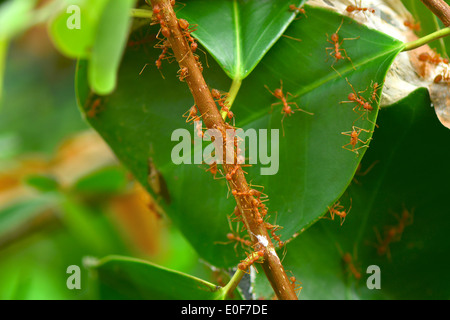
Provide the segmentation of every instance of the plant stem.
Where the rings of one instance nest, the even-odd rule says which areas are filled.
[[[153,15],[153,12],[149,10],[143,9],[131,9],[130,16],[136,18],[141,18],[152,19]]]
[[[244,277],[245,273],[244,271],[237,268],[236,272],[227,284],[227,285],[220,289],[221,293],[221,298],[225,299],[228,297],[230,297],[235,290],[242,279]]]
[[[406,43],[404,49],[401,51],[407,51],[415,49],[437,39],[450,35],[450,28],[448,27],[443,29],[442,29],[423,37],[417,40],[410,42]]]
[[[233,81],[229,91],[228,96],[225,102],[228,108],[231,109],[232,106],[239,90],[242,82],[242,79],[238,78],[234,78]],[[227,116],[227,112],[223,111],[221,113],[223,119],[225,120]]]
[[[223,137],[223,144],[219,146],[216,140],[216,148],[222,148],[224,157],[223,168],[226,174],[230,174],[229,184],[232,189],[237,191],[235,199],[244,223],[253,243],[264,246],[264,261],[262,265],[266,275],[275,293],[280,300],[294,300],[298,299],[288,277],[285,272],[264,223],[258,223],[253,203],[254,197],[250,195],[250,189],[241,166],[242,165],[226,162],[227,141],[225,132],[232,127],[224,121],[213,98],[210,90],[203,77],[201,69],[191,50],[184,33],[181,29],[174,11],[169,0],[151,0],[153,8],[157,7],[160,13],[160,20],[164,25],[164,29],[176,59],[182,69],[186,68],[188,72],[185,80],[188,85],[205,126],[209,129],[215,129],[221,132]]]
[[[441,0],[422,0],[422,1],[443,23],[446,27],[450,27],[450,7],[445,1]]]

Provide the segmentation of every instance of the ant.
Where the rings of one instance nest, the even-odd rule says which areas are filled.
[[[289,5],[289,10],[295,12],[295,14],[299,14],[300,13],[305,15],[306,18],[307,16],[305,10],[303,7],[302,5],[302,7],[298,7],[294,4],[290,4],[292,5]]]
[[[447,82],[449,82],[450,80],[450,75],[448,70],[444,70],[442,74],[438,74],[434,79],[434,83],[438,83],[442,81]]]
[[[275,234],[275,232],[281,229],[283,229],[284,228],[278,225],[273,225],[269,223],[265,222],[264,225],[267,230],[270,230],[270,232],[274,240],[278,242],[279,248],[282,248],[284,245],[285,244],[277,234]]]
[[[391,254],[389,246],[392,242],[400,241],[402,235],[406,226],[412,224],[413,214],[413,209],[410,213],[403,205],[403,210],[401,216],[393,214],[398,221],[397,225],[393,226],[386,226],[384,234],[384,238],[382,238],[377,228],[374,227],[374,231],[377,239],[377,244],[375,244],[377,251],[378,255],[382,256],[383,255],[387,255],[388,260],[391,260]]]
[[[355,279],[359,280],[361,278],[361,274],[354,262],[353,259],[352,255],[348,252],[346,252],[342,257],[342,258],[348,269],[355,278]]]
[[[334,32],[331,36],[331,41],[330,38],[326,33],[327,38],[327,42],[331,43],[334,46],[325,48],[327,55],[331,56],[335,58],[335,60],[331,66],[340,76],[340,73],[334,68],[334,64],[340,60],[344,60],[346,58],[351,62],[353,69],[357,70],[354,66],[352,61],[348,55],[345,49],[341,48],[342,43],[346,40],[354,40],[359,39],[359,36],[355,38],[343,38],[341,42],[339,42],[339,37],[338,33],[343,24],[344,20],[343,18],[342,21],[335,33]],[[340,53],[343,52],[345,56],[345,57]],[[331,50],[331,52],[328,51]]]
[[[415,31],[420,31],[421,29],[421,27],[420,22],[415,23],[410,21],[404,21],[404,26],[408,27],[410,30]]]
[[[86,113],[89,118],[93,118],[96,117],[97,114],[100,113],[102,105],[101,104],[101,98],[98,98],[94,100],[88,112]]]
[[[287,102],[286,96],[288,96],[289,95],[295,98],[297,97],[288,92],[287,91],[286,95],[283,92],[283,83],[281,79],[280,82],[281,87],[276,89],[273,93],[266,84],[265,87],[272,95],[281,100],[281,102],[277,102],[272,104],[271,106],[272,110],[275,105],[283,104],[283,107],[281,111],[283,115],[281,122],[283,131],[283,136],[285,135],[283,123],[285,116],[287,115],[291,116],[294,112],[298,110],[306,113],[310,115],[314,115],[314,113],[311,113],[299,108],[296,102]],[[295,105],[296,109],[292,110],[291,105]]]
[[[238,269],[239,269],[247,273],[246,270],[256,262],[258,262],[264,255],[266,250],[262,249],[261,250],[253,252],[250,255],[246,253],[247,257],[247,258],[241,261],[238,265]]]
[[[329,210],[331,220],[334,220],[335,215],[339,216],[340,218],[340,226],[341,224],[341,227],[344,222],[346,217],[349,213],[352,207],[352,200],[350,197],[350,207],[347,212],[344,209],[343,211],[344,207],[342,205],[341,206],[339,201],[338,201],[330,207],[328,207],[328,212]]]
[[[198,45],[195,40],[190,34],[196,30],[196,25],[192,26],[191,26],[187,20],[183,19],[179,19],[178,22],[179,25],[182,30],[183,30],[185,37],[187,37],[187,38],[190,43],[190,48],[193,53],[197,50],[198,46]]]
[[[421,53],[418,58],[420,60],[418,61],[427,62],[437,65],[442,62],[446,64],[450,63],[449,62],[449,60],[445,58],[442,58],[441,55],[433,50],[434,54],[432,55],[431,55],[427,52]]]
[[[235,242],[234,249],[236,253],[236,255],[238,255],[237,250],[237,246],[240,242],[242,248],[245,249],[244,246],[248,247],[252,247],[252,242],[239,236],[235,230],[234,232],[229,215],[227,217],[228,222],[231,232],[226,234],[226,236],[229,241],[227,242],[217,242],[215,243],[224,244],[229,244],[229,243],[234,241]],[[236,228],[239,229],[239,228],[240,227]]]
[[[188,123],[197,119],[198,118],[197,116],[198,110],[196,105],[194,105],[186,111],[183,115],[183,117],[186,117],[186,123]],[[185,115],[188,114],[187,116]]]
[[[303,288],[301,285],[301,282],[297,280],[295,276],[291,276],[289,279],[291,283],[291,285],[293,289],[297,295],[300,293]],[[298,294],[297,292],[298,290]]]
[[[372,13],[375,14],[375,9],[372,8],[362,7],[362,0],[359,1],[359,6],[357,0],[355,0],[355,5],[350,5],[346,7],[346,11],[351,14],[352,13],[356,12],[356,11],[365,13],[367,11]]]
[[[358,118],[353,121],[353,125],[359,118],[363,118],[365,113],[368,121],[376,125],[373,121],[369,120],[369,114],[373,109],[372,105],[363,97],[362,97],[361,93],[365,92],[367,89],[363,91],[361,91],[357,93],[353,86],[352,85],[348,80],[348,78],[346,78],[347,83],[349,84],[352,89],[353,93],[350,93],[347,98],[350,100],[348,101],[342,101],[339,103],[351,103],[356,102],[356,106],[353,109],[354,112],[358,114],[360,115]],[[376,98],[377,96],[378,85],[379,84],[375,83],[373,89],[372,98]],[[358,111],[363,111],[363,113],[359,114]]]
[[[373,138],[369,138],[365,141],[361,140],[359,137],[362,131],[369,133],[373,132],[372,131],[354,126],[352,126],[352,131],[344,132],[340,133],[347,136],[350,136],[350,142],[342,147],[343,148],[347,150],[351,151],[357,154],[358,157],[359,153],[358,150],[365,147],[368,147],[367,143]],[[364,143],[363,144],[363,145],[357,148],[355,148],[358,142]],[[346,147],[350,145],[351,145],[351,149],[350,149]]]
[[[179,80],[183,82],[186,78],[188,76],[189,72],[187,67],[183,67],[177,72]]]
[[[221,94],[219,90],[215,89],[213,89],[212,88],[211,93],[214,99],[219,105],[221,108],[221,113],[223,113],[231,120],[234,116],[233,112],[228,109],[226,100],[227,98],[227,94],[223,95]]]
[[[356,251],[356,247],[354,247],[353,252],[353,256],[351,253],[347,252],[344,253],[338,244],[336,242],[336,246],[340,254],[341,258],[345,265],[345,268],[353,275],[356,280],[359,280],[361,277],[361,273],[355,263],[357,259]]]
[[[379,91],[382,86],[382,85],[377,83],[376,81],[374,84],[372,80],[371,82],[372,91],[371,98],[369,99],[373,104],[378,97],[379,99],[378,93],[377,95],[378,89]]]

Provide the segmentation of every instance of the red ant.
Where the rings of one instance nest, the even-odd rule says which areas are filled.
[[[449,62],[449,60],[445,58],[442,58],[441,55],[433,50],[434,51],[434,55],[433,56],[431,55],[427,52],[421,53],[418,58],[420,62],[421,61],[424,62],[428,62],[436,65],[442,62],[443,63],[448,64]]]
[[[178,23],[180,27],[183,31],[185,36],[191,44],[190,45],[191,50],[193,53],[197,50],[198,46],[198,45],[195,40],[190,34],[196,30],[196,26],[190,26],[189,22],[187,20],[183,19],[179,19],[178,22]]]
[[[238,269],[242,270],[242,271],[246,272],[246,270],[256,262],[258,262],[264,255],[266,250],[262,249],[261,250],[253,252],[249,255],[246,252],[247,258],[241,261],[238,265]]]
[[[335,58],[335,60],[331,66],[340,76],[340,73],[334,68],[334,64],[340,60],[344,60],[346,57],[351,63],[354,70],[355,68],[352,61],[348,55],[345,49],[341,48],[342,43],[346,40],[354,40],[359,38],[359,36],[355,38],[343,38],[341,42],[339,42],[339,37],[338,33],[343,24],[344,20],[342,18],[342,21],[336,32],[331,35],[331,42],[328,34],[326,34],[327,38],[327,42],[331,43],[334,46],[325,48],[327,55],[329,55]],[[343,52],[345,56],[345,57],[340,53]],[[327,51],[331,50],[331,52],[330,53]]]
[[[416,23],[414,23],[410,21],[404,21],[404,26],[408,27],[410,30],[415,31],[420,31],[421,29],[420,22]]]
[[[198,110],[196,105],[193,105],[190,109],[183,114],[183,117],[187,117],[186,122],[187,123],[191,122],[189,121],[194,121],[197,117]],[[185,115],[188,114],[187,116]]]
[[[188,69],[187,67],[183,67],[177,72],[178,76],[178,77],[180,81],[184,81],[188,75],[189,74]]]
[[[344,135],[350,136],[350,142],[342,147],[343,148],[347,150],[351,151],[359,155],[359,154],[358,150],[365,147],[368,147],[367,143],[373,138],[369,138],[365,141],[361,140],[359,137],[362,131],[370,133],[372,131],[354,126],[352,126],[352,131],[344,132],[340,133]],[[364,143],[363,144],[363,145],[357,148],[355,148],[358,142]],[[351,149],[350,149],[346,147],[350,145],[351,145]]]
[[[341,205],[340,206],[340,202],[338,201],[330,207],[328,207],[328,212],[329,210],[331,220],[334,220],[335,215],[339,216],[340,218],[340,226],[341,224],[341,227],[344,222],[346,217],[349,213],[352,207],[352,199],[350,198],[351,204],[350,202],[350,207],[347,212],[345,210],[341,210],[345,208]]]
[[[364,112],[356,119],[353,121],[353,125],[359,118],[364,117],[364,113],[365,114],[368,121],[376,125],[373,121],[369,120],[369,114],[373,109],[372,105],[363,97],[362,98],[361,93],[365,92],[367,89],[363,91],[361,91],[357,93],[353,86],[352,85],[348,80],[348,78],[346,78],[347,83],[349,84],[353,91],[353,93],[350,93],[348,96],[349,101],[342,101],[339,103],[351,103],[356,102],[356,106],[352,109],[355,113],[360,114],[357,112],[362,110]],[[373,87],[372,98],[376,98],[377,95],[378,85],[376,82]]]
[[[292,116],[291,115],[291,114],[295,113],[293,112],[298,110],[306,113],[310,115],[314,115],[314,113],[311,113],[299,108],[296,102],[287,102],[286,96],[290,95],[290,96],[295,97],[294,98],[298,96],[295,96],[288,92],[284,96],[283,89],[283,83],[281,79],[280,82],[281,87],[276,89],[273,93],[266,84],[265,87],[272,95],[281,100],[281,102],[277,102],[272,104],[271,106],[272,110],[275,105],[283,104],[283,107],[281,111],[283,115],[281,122],[283,131],[283,136],[285,135],[284,130],[283,122],[286,115]],[[295,105],[296,109],[292,110],[291,105]]]
[[[230,229],[232,232],[227,234],[226,236],[229,241],[227,242],[217,242],[215,243],[224,244],[228,244],[232,242],[235,242],[234,250],[236,251],[236,255],[237,253],[237,246],[240,242],[242,248],[245,249],[244,246],[249,247],[253,246],[252,245],[252,243],[250,240],[246,239],[243,238],[236,234],[237,233],[233,230],[230,218],[227,215],[227,219],[229,224]]]
[[[297,281],[297,280],[295,276],[292,276],[288,279],[290,279],[291,285],[293,289],[296,293],[298,295],[300,293],[303,288],[300,281]],[[298,290],[298,294],[297,292]]]
[[[361,278],[361,274],[357,267],[356,267],[351,254],[347,252],[342,257],[342,258],[348,269],[355,278],[355,279],[359,280]]]
[[[214,163],[209,164],[209,168],[205,171],[209,172],[208,171],[213,175],[214,179],[219,179],[217,178],[216,177],[217,173],[219,172],[223,175],[221,171],[218,167],[216,162],[212,162]]]
[[[370,12],[374,14],[375,13],[375,9],[372,8],[362,7],[362,0],[359,1],[359,5],[358,6],[357,0],[355,0],[355,5],[350,5],[346,7],[346,11],[349,13],[353,13],[353,12],[357,11],[365,13],[366,11]]]
[[[94,100],[88,112],[86,113],[89,118],[94,118],[101,110],[101,98],[98,98]]]
[[[307,17],[305,10],[303,7],[298,7],[294,4],[290,4],[292,5],[289,5],[289,10],[295,12],[296,14],[300,14],[299,13],[306,15],[304,16]]]
[[[227,117],[231,120],[234,116],[233,112],[231,112],[227,106],[226,107],[227,101],[226,103],[227,95],[222,95],[219,90],[215,89],[212,89],[211,92],[212,95],[215,100],[219,105],[221,108],[221,113],[226,113]]]
[[[386,229],[384,234],[384,238],[382,238],[378,230],[374,226],[374,231],[377,239],[377,243],[375,246],[377,250],[378,255],[382,256],[383,255],[387,255],[388,259],[391,260],[391,254],[389,246],[392,242],[396,241],[397,232],[395,227],[390,227]]]
[[[450,75],[448,71],[449,70],[444,70],[442,74],[438,74],[434,79],[434,83],[438,83],[442,81],[447,82],[449,82],[450,80]]]
[[[398,224],[394,226],[389,226],[385,227],[384,236],[385,237],[381,237],[380,233],[376,227],[374,227],[374,231],[377,239],[377,243],[373,245],[376,247],[378,255],[382,256],[386,255],[389,260],[391,260],[390,244],[394,242],[400,241],[402,235],[406,226],[412,224],[412,218],[413,211],[409,212],[404,206],[401,216],[394,215],[398,222]]]
[[[377,83],[378,82],[373,83],[373,81],[371,82],[372,92],[371,96],[370,101],[373,102],[379,97],[377,93],[379,89],[380,89],[382,85]],[[372,86],[372,82],[373,84]]]
[[[400,239],[402,234],[403,234],[405,227],[412,224],[413,222],[413,214],[414,210],[413,209],[410,213],[403,205],[403,210],[401,216],[395,215],[394,215],[398,221],[398,223],[396,227],[396,232],[398,236],[399,241]]]
[[[357,267],[355,263],[356,259],[357,261],[356,254],[355,246],[353,252],[354,250],[353,256],[348,252],[344,253],[338,244],[336,244],[338,250],[340,254],[342,260],[345,264],[345,268],[354,276],[357,281],[361,278],[361,273]]]
[[[279,248],[282,248],[284,245],[285,244],[277,234],[274,233],[282,228],[284,228],[278,225],[273,225],[269,223],[265,222],[264,225],[267,230],[270,230],[270,232],[274,240],[278,242]]]

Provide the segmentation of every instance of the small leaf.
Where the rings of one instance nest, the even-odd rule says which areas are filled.
[[[131,19],[129,13],[134,6],[136,0],[121,0],[123,1],[110,0],[103,11],[99,20],[96,35],[89,66],[89,81],[91,86],[95,92],[101,95],[105,95],[110,93],[115,89],[117,74],[123,52],[125,48],[129,30],[131,23]]]
[[[124,190],[126,186],[127,182],[127,174],[122,168],[114,167],[106,167],[85,176],[81,178],[76,182],[72,188],[72,191],[79,193],[90,194],[111,194],[120,192]]]
[[[100,296],[104,299],[136,299],[159,300],[212,300],[218,298],[219,288],[213,284],[192,276],[156,265],[142,260],[131,258],[115,256],[110,256],[97,261],[91,262],[91,266],[97,273],[100,290]],[[240,298],[239,294],[236,290],[236,298]]]
[[[248,76],[262,58],[280,37],[296,16],[294,12],[289,10],[289,6],[298,4],[299,8],[304,1],[281,0],[273,1],[248,0],[244,1],[235,0],[231,1],[225,0],[214,1],[202,0],[193,0],[186,7],[179,11],[178,15],[187,19],[191,25],[197,25],[194,35],[200,42],[219,63],[230,78],[235,79],[243,79]]]
[[[49,31],[56,47],[65,55],[72,58],[89,58],[93,46],[97,38],[97,33],[98,27],[103,11],[108,4],[108,0],[76,0],[74,1],[65,1],[65,5],[61,11],[49,22]]]
[[[54,191],[58,190],[60,186],[58,182],[55,177],[47,175],[30,175],[25,178],[25,182],[29,185],[37,189],[38,190],[43,192]]]

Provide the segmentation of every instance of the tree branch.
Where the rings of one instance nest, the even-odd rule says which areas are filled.
[[[193,96],[204,123],[208,129],[216,129],[220,131],[224,137],[222,148],[224,157],[226,157],[226,141],[224,133],[232,127],[225,123],[217,107],[214,99],[202,75],[202,72],[179,25],[170,0],[150,0],[153,8],[157,7],[160,11],[161,21],[167,29],[162,32],[168,39],[174,54],[181,68],[187,68],[188,72],[185,79]],[[276,252],[267,230],[264,222],[258,221],[254,205],[255,198],[250,195],[250,188],[247,182],[242,169],[240,165],[234,164],[230,164],[224,161],[223,166],[225,174],[232,172],[229,183],[232,190],[236,190],[235,200],[240,211],[240,215],[255,246],[263,246],[265,250],[263,266],[264,271],[278,298],[284,300],[297,300],[296,294]]]
[[[443,23],[446,27],[450,27],[450,7],[445,1],[441,0],[421,0]]]

